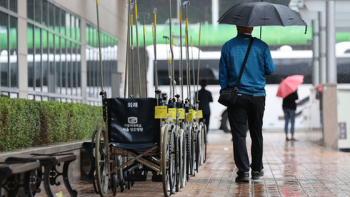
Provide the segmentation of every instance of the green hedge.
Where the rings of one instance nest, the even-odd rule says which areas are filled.
[[[6,97],[0,97],[0,151],[6,151],[34,146],[54,143],[59,142],[66,142],[75,140],[90,139],[94,130],[99,126],[104,125],[102,118],[102,109],[103,108],[84,104],[40,101],[42,102],[24,99],[13,99]]]

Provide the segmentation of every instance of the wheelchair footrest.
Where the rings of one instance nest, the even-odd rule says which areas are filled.
[[[146,175],[132,174],[130,174],[126,176],[126,180],[129,181],[146,181],[147,177]]]
[[[155,182],[162,182],[162,175],[153,175],[152,177],[152,181]]]

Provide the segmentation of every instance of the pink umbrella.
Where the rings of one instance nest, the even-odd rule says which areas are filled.
[[[320,85],[315,86],[315,89],[319,91],[319,92],[323,92],[323,84],[318,84]]]
[[[285,98],[286,97],[297,90],[298,86],[303,83],[304,76],[302,75],[293,75],[283,79],[279,86],[278,91],[276,96],[279,97]]]

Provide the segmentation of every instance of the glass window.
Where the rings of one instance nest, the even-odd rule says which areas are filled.
[[[64,35],[65,35],[66,29],[65,30],[66,22],[65,15],[65,11],[61,10],[60,11],[60,33]]]
[[[35,74],[35,91],[41,91],[41,78],[42,74],[41,69],[42,58],[41,47],[41,38],[40,40],[41,34],[41,29],[36,27],[35,28],[35,33],[34,31],[35,37],[34,41],[35,55],[34,60],[35,60],[34,64]]]
[[[67,41],[67,56],[66,54],[67,60],[66,74],[67,80],[67,94],[70,95],[71,95],[72,81],[72,53],[71,42],[69,41]]]
[[[17,13],[17,0],[11,0],[9,1],[10,3],[10,10]]]
[[[9,64],[9,54],[8,47],[9,49],[8,43],[8,39],[1,39],[0,42],[0,86],[7,87],[8,87],[9,83],[8,85]],[[0,12],[0,23],[1,31],[5,33],[2,33],[7,37],[9,33],[8,22],[8,15],[2,12]]]
[[[30,90],[34,90],[34,54],[33,56],[34,50],[34,45],[33,47],[34,39],[34,33],[33,25],[29,24],[28,23],[27,30],[27,37],[28,53],[27,57],[28,63],[28,89]]]
[[[77,93],[76,89],[77,85],[76,82],[77,84],[77,70],[76,53],[76,44],[74,43],[72,43],[72,95],[76,95]]]
[[[27,0],[27,17],[30,19],[34,20],[34,0]]]
[[[61,59],[62,59],[60,54],[61,54],[60,40],[59,36],[55,36],[55,57],[56,75],[56,93],[60,94],[61,92]]]
[[[53,4],[49,3],[49,24],[48,24],[50,29],[55,29],[55,6]]]
[[[47,32],[46,30],[42,30],[42,79],[43,83],[42,90],[44,92],[48,92],[48,58],[49,60],[48,53],[48,37]]]
[[[76,31],[75,20],[74,21],[75,18],[72,14],[71,19],[71,38],[75,40],[76,38],[76,33],[75,35]]]
[[[0,6],[6,8],[8,8],[7,1],[8,0],[0,0]]]
[[[49,38],[48,36],[49,44],[49,55],[48,59],[49,69],[49,80],[48,84],[49,92],[51,93],[55,93],[55,54],[54,45],[55,47],[54,39],[54,35],[51,33],[49,33]]]
[[[60,32],[60,24],[61,26],[60,21],[60,17],[61,19],[60,14],[60,9],[57,7],[55,7],[55,25],[54,27],[55,31]]]
[[[79,18],[76,18],[76,23],[75,21],[76,29],[76,35],[77,41],[81,41],[81,39],[80,35],[81,37],[80,32],[80,22]]]
[[[48,18],[49,20],[48,15],[49,17],[48,10],[48,2],[45,0],[43,0],[42,3],[42,23],[43,25],[48,26]]]
[[[71,35],[71,23],[70,14],[66,13],[65,20],[66,34],[69,38]]]
[[[61,58],[62,56],[61,63],[61,74],[62,78],[61,83],[62,87],[61,90],[61,94],[66,94],[66,89],[67,79],[66,74],[67,74],[66,70],[67,64],[67,55],[66,40],[62,38],[61,39]]]
[[[34,0],[34,20],[39,23],[43,22],[41,21],[42,17],[41,19],[42,9],[42,0]]]
[[[9,34],[10,40],[10,64],[11,82],[11,87],[17,87],[18,85],[18,65],[17,46],[17,18],[11,16],[10,19],[10,30]]]
[[[100,90],[101,82],[101,75],[99,57],[99,50],[98,33],[97,28],[93,27],[88,24],[86,28],[87,57],[87,97],[94,98],[98,98],[98,94]],[[103,78],[104,88],[109,96],[111,93],[111,71],[117,70],[116,67],[117,65],[115,64],[117,55],[116,47],[114,47],[114,42],[116,42],[116,39],[105,32],[101,31],[100,33],[102,58],[103,72]]]
[[[77,78],[78,96],[81,96],[81,62],[79,59],[77,62]],[[77,45],[77,55],[79,55],[80,57],[81,51],[81,46],[79,45]]]

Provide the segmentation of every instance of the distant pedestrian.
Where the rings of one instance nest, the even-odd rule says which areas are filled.
[[[235,163],[238,169],[237,176],[235,182],[249,182],[249,172],[251,167],[252,179],[259,179],[263,174],[263,141],[262,130],[263,118],[265,107],[265,98],[266,94],[265,90],[266,80],[265,75],[269,75],[273,73],[276,67],[273,63],[269,48],[267,44],[259,39],[255,38],[253,39],[251,35],[254,27],[245,27],[237,26],[238,35],[224,44],[221,51],[219,74],[219,83],[221,87],[221,91],[229,87],[235,87],[249,44],[252,38],[252,45],[242,76],[240,83],[238,85],[238,96],[235,104],[227,108],[230,125],[233,138],[234,156]],[[252,140],[251,153],[251,164],[249,161],[246,144],[247,128],[247,120],[248,120],[250,135]]]
[[[213,100],[211,92],[205,89],[208,83],[207,80],[204,79],[200,81],[201,88],[202,89],[198,91],[199,109],[200,110],[202,110],[203,116],[204,121],[207,128],[207,131],[209,131],[210,114],[211,114],[209,103],[212,102],[213,102]]]
[[[282,107],[284,112],[285,126],[286,141],[292,140],[293,141],[297,140],[294,137],[294,130],[296,111],[296,106],[297,108],[296,100],[300,99],[298,98],[297,89],[296,91],[284,98],[283,101]],[[291,126],[290,130],[291,136],[291,138],[288,138],[288,127],[289,121],[290,119]]]

